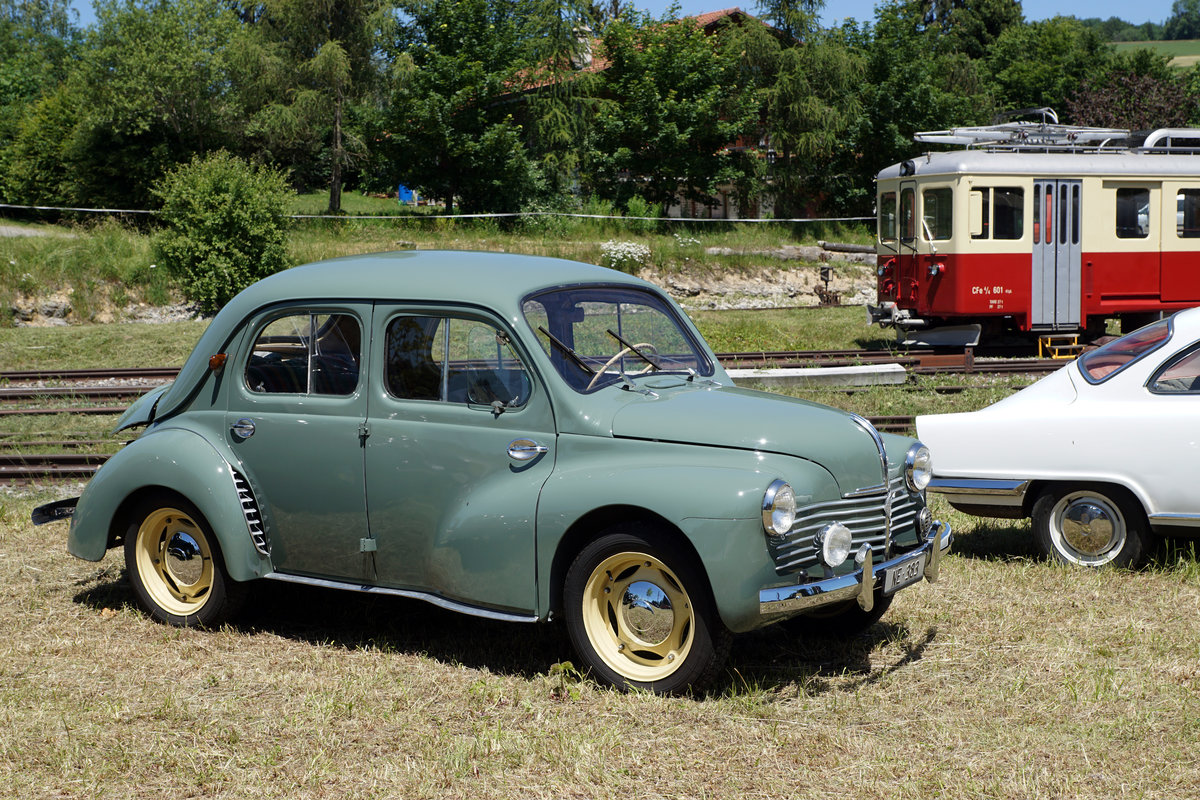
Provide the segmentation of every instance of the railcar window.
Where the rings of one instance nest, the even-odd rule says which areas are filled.
[[[1149,222],[1150,194],[1149,189],[1141,188],[1118,188],[1116,192],[1116,234],[1118,238],[1146,238],[1149,234]]]
[[[896,204],[896,192],[885,192],[880,195],[878,203],[878,214],[879,236],[882,241],[895,241],[897,233]]]
[[[900,206],[900,215],[901,237],[902,241],[912,241],[915,237],[914,229],[915,221],[915,193],[913,189],[909,188],[904,188],[901,193]]]
[[[1076,184],[1072,186],[1071,215],[1071,244],[1079,244],[1080,238],[1080,186]]]
[[[973,239],[990,239],[990,222],[991,188],[973,188],[971,192],[971,198],[969,206],[971,211],[971,226]]]
[[[1023,235],[1024,209],[1024,193],[1021,187],[997,187],[992,190],[993,206],[993,223],[992,237],[996,239],[1009,240],[1021,239]]]
[[[931,240],[946,240],[952,238],[953,208],[952,200],[953,196],[952,189],[946,187],[925,190],[922,195],[923,209],[923,220]]]
[[[1177,233],[1180,238],[1200,238],[1200,189],[1182,189],[1177,196],[1176,211]]]

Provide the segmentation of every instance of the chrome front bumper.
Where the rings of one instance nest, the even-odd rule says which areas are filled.
[[[760,589],[760,614],[764,616],[790,614],[856,598],[863,610],[870,611],[874,604],[874,592],[877,582],[882,581],[888,569],[920,554],[928,554],[923,577],[932,583],[937,579],[942,555],[949,550],[953,540],[951,528],[947,523],[935,521],[920,547],[877,565],[873,563],[873,554],[869,544],[860,568],[847,575],[806,583]],[[864,580],[864,575],[870,575],[870,580]]]

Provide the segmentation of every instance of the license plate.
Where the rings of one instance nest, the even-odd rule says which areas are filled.
[[[923,553],[886,570],[883,590],[885,594],[890,594],[908,585],[918,581],[923,577],[926,559]]]

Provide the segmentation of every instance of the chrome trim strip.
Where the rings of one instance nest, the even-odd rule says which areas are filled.
[[[1149,515],[1148,519],[1151,524],[1156,524],[1171,525],[1183,527],[1200,527],[1200,515],[1168,513],[1157,514]]]
[[[863,576],[866,570],[860,569],[846,575],[803,584],[760,589],[760,615],[789,614],[860,597],[867,590]],[[936,521],[920,547],[891,559],[869,567],[864,563],[871,575],[870,589],[874,590],[875,582],[881,579],[888,569],[920,553],[929,553],[924,575],[927,581],[933,582],[937,579],[943,552],[949,549],[953,541],[952,531],[948,523]]]
[[[1018,497],[1024,495],[1028,489],[1030,480],[975,479],[957,478],[940,478],[934,477],[927,488],[928,491],[946,494],[975,494]]]
[[[323,579],[284,573],[272,572],[262,577],[284,582],[365,593],[399,597],[424,601],[441,608],[482,618],[500,621],[529,623],[538,621],[538,616],[496,611],[458,602],[430,593]]]

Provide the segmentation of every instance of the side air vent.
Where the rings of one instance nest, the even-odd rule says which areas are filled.
[[[266,530],[261,515],[257,501],[247,479],[239,472],[232,470],[234,484],[245,520],[255,548],[261,555],[270,556],[270,550]]]

